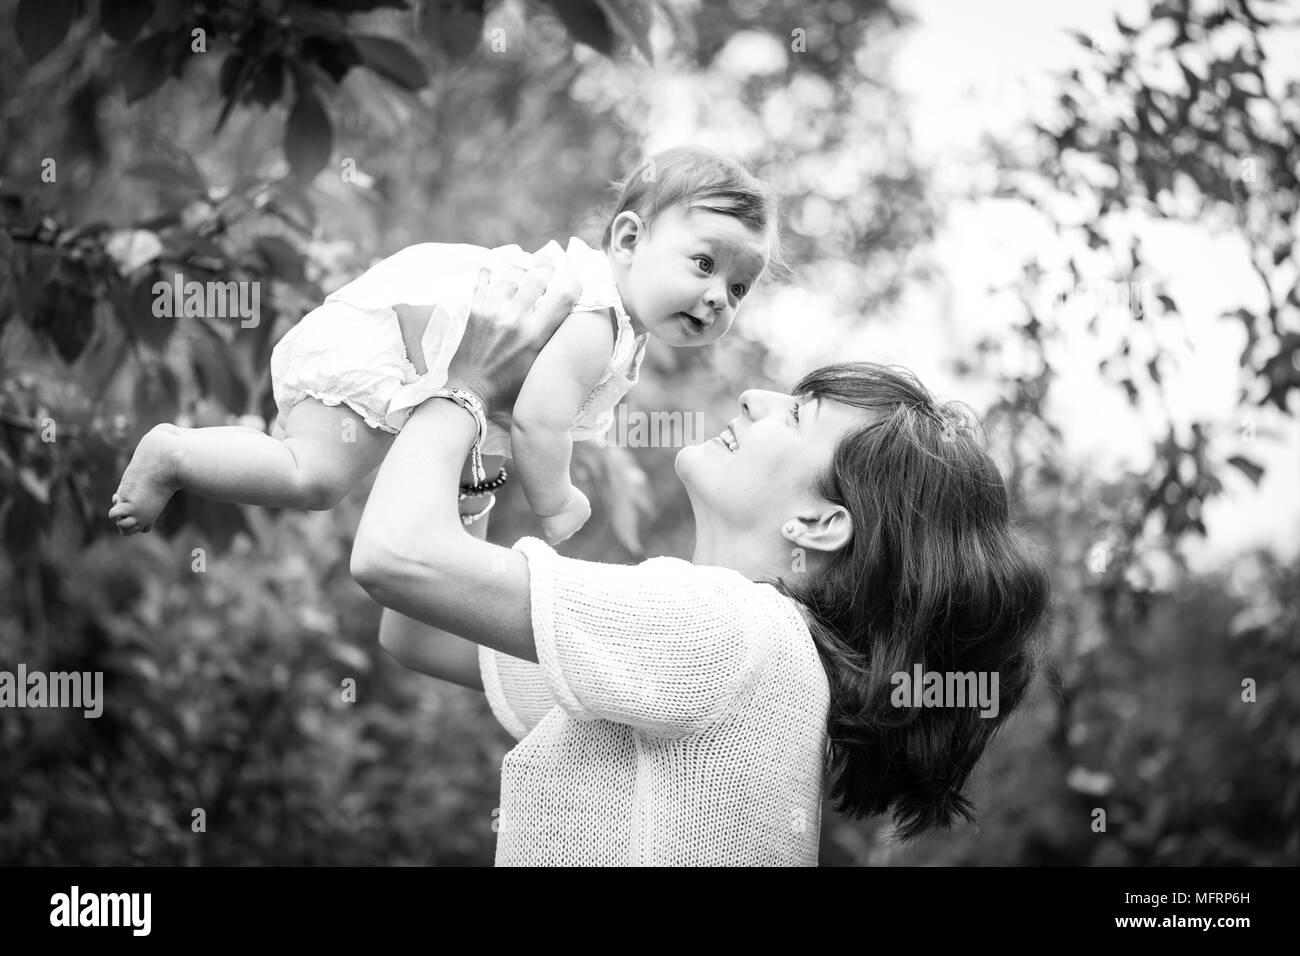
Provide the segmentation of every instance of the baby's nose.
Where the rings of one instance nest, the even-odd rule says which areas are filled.
[[[727,293],[725,287],[719,284],[708,287],[704,296],[705,301],[711,310],[717,311],[725,308],[728,303]]]

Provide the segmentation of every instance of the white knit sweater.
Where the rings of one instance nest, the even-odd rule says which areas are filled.
[[[537,538],[522,538],[515,546],[529,561],[532,624],[540,663],[532,663],[480,646],[479,663],[487,699],[498,721],[520,742],[504,757],[497,827],[496,865],[817,865],[829,693],[825,671],[797,607],[769,585],[752,582],[736,571],[661,556],[630,567],[565,558]]]

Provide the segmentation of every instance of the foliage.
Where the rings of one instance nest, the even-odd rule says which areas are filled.
[[[1300,675],[1294,648],[1300,623],[1300,560],[1281,565],[1268,551],[1245,556],[1234,570],[1184,580],[1168,593],[1146,588],[1109,603],[1099,595],[1107,586],[1067,569],[1057,591],[1058,625],[1068,641],[1023,710],[1014,716],[974,775],[973,794],[980,814],[975,825],[900,847],[880,821],[864,830],[832,825],[824,833],[823,862],[828,865],[1067,865],[1214,866],[1293,865],[1300,859],[1300,734]],[[1243,703],[1241,679],[1250,676],[1259,682],[1258,702]],[[1037,521],[1030,530],[1052,541],[1050,522]],[[1097,809],[1105,811],[1105,832],[1094,830]]]
[[[28,864],[467,864],[490,860],[496,770],[503,752],[471,692],[442,687],[385,661],[374,640],[375,610],[349,577],[345,554],[326,515],[282,521],[262,530],[266,546],[253,547],[247,538],[198,573],[188,544],[152,536],[124,562],[120,546],[105,538],[86,551],[63,547],[48,584],[44,643],[33,646],[8,614],[0,627],[0,654],[46,670],[103,669],[106,698],[101,718],[86,720],[76,711],[34,710],[8,712],[0,728],[6,773],[0,812],[0,860]],[[344,698],[346,679],[356,681],[355,703]],[[6,567],[5,590],[15,582]]]
[[[6,712],[0,728],[0,861],[22,863],[488,863],[501,757],[510,743],[479,695],[404,672],[375,647],[378,611],[349,578],[346,565],[365,487],[329,514],[281,514],[178,495],[151,536],[117,540],[104,513],[130,451],[150,425],[271,421],[268,351],[295,319],[372,260],[416,240],[538,244],[570,233],[598,239],[605,189],[653,139],[662,96],[693,103],[699,140],[735,150],[782,191],[788,259],[802,289],[827,289],[864,323],[917,277],[913,251],[931,235],[936,210],[913,163],[883,54],[906,20],[880,0],[804,5],[775,0],[698,4],[614,0],[370,2],[0,2],[0,119],[0,666],[104,671],[109,703],[98,721],[54,711]],[[1212,491],[1212,447],[1169,438],[1158,469],[1104,483],[1069,466],[1042,406],[1056,371],[1044,362],[1040,375],[1005,377],[1003,398],[985,411],[992,446],[1007,462],[1016,512],[1059,559],[1052,669],[980,772],[981,825],[899,850],[878,827],[825,817],[825,862],[1268,862],[1297,859],[1294,647],[1297,568],[1261,563],[1262,610],[1228,580],[1189,581],[1170,594],[1151,584],[1148,567],[1163,551],[1140,535],[1147,513],[1183,502],[1171,535],[1196,526],[1191,501]],[[596,513],[566,553],[607,561],[689,551],[693,529],[670,449],[581,446],[574,470]],[[1048,139],[1033,165],[1006,163],[1019,192],[1047,204],[1047,187],[1109,197],[1090,222],[1147,197],[1142,168],[1159,164],[1158,142],[1135,117],[1114,130],[1075,92],[1072,141]],[[720,348],[696,351],[652,348],[631,409],[698,411],[709,424],[732,417],[737,392],[777,377],[768,345],[744,323]],[[258,283],[261,315],[251,327],[224,315],[154,316],[155,283],[184,279]],[[1295,100],[1233,94],[1250,70],[1206,66],[1198,111],[1214,105],[1228,139],[1256,108],[1291,110]],[[1269,223],[1294,207],[1294,185],[1244,193],[1220,165],[1238,223],[1274,255]],[[1110,187],[1071,179],[1070,151],[1134,156],[1114,135],[1133,138],[1141,161]],[[507,544],[538,529],[513,485],[492,513],[491,538]],[[1261,158],[1294,148],[1294,120],[1286,113],[1249,133]],[[1188,175],[1215,198],[1210,146],[1186,144]],[[1256,710],[1227,709],[1241,674],[1271,681]],[[1114,840],[1091,839],[1086,812],[1101,799],[1113,810]],[[1032,344],[1052,334],[1054,316],[1031,314],[1017,333]],[[1174,94],[1148,92],[1126,102],[1177,116]],[[1251,368],[1271,378],[1264,310]],[[767,68],[737,68],[737,48],[766,50]],[[1098,540],[1109,546],[1102,573],[1087,564]],[[202,24],[210,52],[194,53],[192,30]],[[1181,727],[1198,727],[1198,746],[1179,746]],[[1080,71],[1078,84],[1106,82],[1102,69]],[[206,810],[207,833],[192,831],[194,808]],[[1276,321],[1293,314],[1279,286]],[[342,699],[346,678],[357,680],[356,703]],[[989,342],[985,370],[1003,371]]]
[[[1131,405],[1163,399],[1162,369],[1170,360],[1160,341],[1180,320],[1180,309],[1145,256],[1137,222],[1162,220],[1198,224],[1243,239],[1258,288],[1242,290],[1245,301],[1222,317],[1242,324],[1247,341],[1238,361],[1243,372],[1240,400],[1295,415],[1292,392],[1300,392],[1300,272],[1294,226],[1300,201],[1300,81],[1290,79],[1281,90],[1268,87],[1263,33],[1283,22],[1273,3],[1230,0],[1209,6],[1174,0],[1154,4],[1143,22],[1128,24],[1116,16],[1117,42],[1104,44],[1080,32],[1076,37],[1094,56],[1092,69],[1071,69],[1060,86],[1058,118],[1036,128],[1040,140],[1028,163],[1004,146],[1002,180],[996,194],[1025,201],[1049,217],[1058,234],[1079,238],[1089,255],[1068,257],[1068,288],[1103,280],[1155,289],[1136,304],[1113,355],[1102,360],[1098,369],[1123,389]],[[1222,467],[1234,467],[1258,485],[1264,469],[1249,457],[1217,455],[1211,423],[1196,422],[1182,435],[1171,423],[1144,481],[1142,518],[1158,516],[1169,539],[1207,533],[1201,515],[1205,501],[1223,491]],[[1026,315],[1017,330],[1042,366],[1036,382],[1026,384],[1035,402],[1042,402],[1055,372],[1044,346],[1057,332],[1059,299],[1036,296],[1048,279],[1040,261],[1027,263],[1021,289]],[[1101,310],[1094,307],[1087,327],[1096,331]]]
[[[1250,458],[1224,452],[1227,436],[1211,422],[1193,421],[1182,434],[1171,420],[1153,446],[1152,465],[1104,480],[1064,456],[1061,432],[1045,409],[1059,372],[1051,347],[1064,337],[1066,323],[1051,262],[1042,254],[1026,264],[1014,290],[1024,313],[1012,336],[1030,355],[1029,372],[1007,373],[1007,341],[986,337],[975,361],[959,360],[958,370],[999,380],[1003,394],[982,416],[1027,526],[1057,559],[1053,592],[1057,610],[1043,682],[1033,709],[1018,720],[983,770],[989,822],[931,848],[879,849],[871,859],[892,862],[932,861],[936,852],[970,862],[1214,865],[1294,862],[1300,854],[1300,834],[1294,824],[1297,722],[1295,563],[1283,567],[1267,552],[1243,558],[1243,567],[1259,569],[1248,589],[1221,575],[1190,578],[1178,543],[1187,535],[1208,533],[1200,515],[1205,502],[1224,491],[1224,471],[1236,468],[1257,486],[1264,469]],[[1300,83],[1279,91],[1266,88],[1264,36],[1280,22],[1261,5],[1230,0],[1207,11],[1188,2],[1155,3],[1140,24],[1116,20],[1118,41],[1106,43],[1079,34],[1094,63],[1061,76],[1057,118],[1038,126],[1028,158],[1005,143],[993,143],[1000,170],[994,197],[1028,202],[1083,253],[1067,258],[1065,290],[1102,282],[1151,288],[1153,310],[1135,308],[1121,323],[1117,352],[1099,363],[1133,405],[1170,409],[1162,393],[1168,326],[1180,323],[1179,308],[1144,255],[1136,221],[1177,221],[1236,235],[1247,249],[1260,289],[1242,289],[1246,302],[1223,317],[1246,327],[1240,401],[1250,405],[1296,414],[1290,391],[1300,388],[1300,292],[1294,223],[1300,196],[1296,162]],[[1097,331],[1110,303],[1095,295],[1087,303],[1088,329]],[[1243,702],[1241,681],[1249,676],[1267,687],[1256,704]],[[1107,809],[1111,829],[1104,837],[1089,829],[1091,811]],[[1045,813],[1023,803],[1025,793],[1052,805]]]

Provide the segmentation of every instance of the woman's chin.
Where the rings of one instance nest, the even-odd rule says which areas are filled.
[[[707,443],[684,446],[676,455],[674,461],[675,469],[679,477],[689,488],[690,484],[689,476],[703,466],[703,455]]]
[[[718,457],[719,450],[725,454],[725,447],[719,442],[711,440],[700,444],[685,446],[676,455],[674,461],[675,470],[693,503],[698,497],[709,501],[714,497],[713,492],[724,480],[725,462]]]
[[[679,478],[685,482],[685,473],[684,469],[689,469],[693,450],[696,446],[685,446],[679,450],[674,459],[674,464],[675,470]]]

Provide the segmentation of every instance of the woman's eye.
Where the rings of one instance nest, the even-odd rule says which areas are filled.
[[[708,272],[712,271],[712,261],[706,256],[695,256],[693,258],[703,271]]]
[[[743,298],[748,288],[743,284],[738,283],[731,286],[732,294],[737,298]]]
[[[796,424],[799,422],[799,402],[796,400],[792,406],[792,412],[793,418]]]

